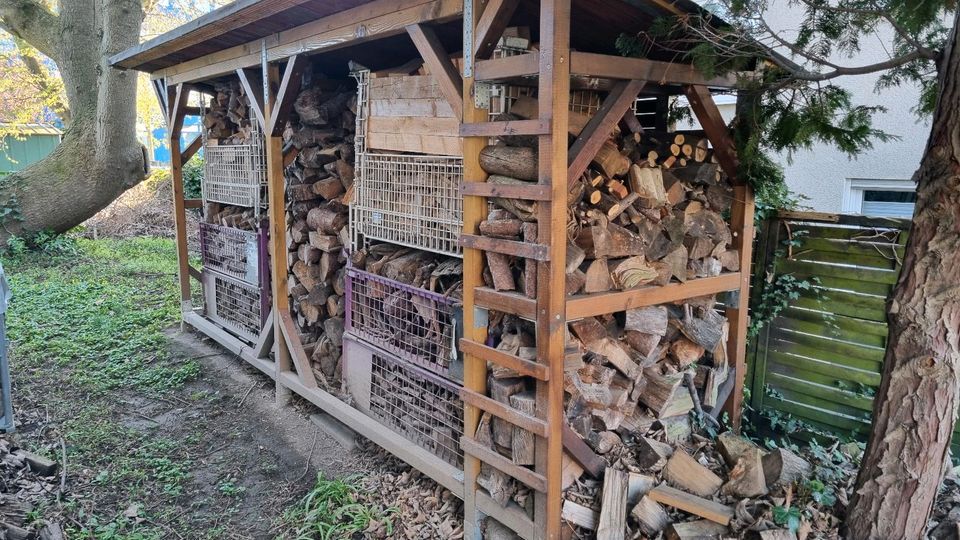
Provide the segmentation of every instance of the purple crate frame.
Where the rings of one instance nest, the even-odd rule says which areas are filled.
[[[256,231],[248,231],[211,223],[201,222],[199,228],[199,235],[201,256],[204,267],[221,274],[245,281],[252,284],[260,284],[262,281],[261,277],[265,272],[269,272],[268,254],[269,228],[267,220],[261,220]],[[224,239],[224,243],[232,243],[244,251],[246,240],[240,247],[241,239],[253,234],[257,243],[257,279],[249,280],[247,275],[224,268],[214,259],[212,253],[213,247],[208,244],[208,238],[212,236],[218,236]]]
[[[348,266],[345,281],[345,327],[354,335],[410,363],[415,364],[444,377],[450,376],[450,368],[453,358],[445,358],[437,351],[422,351],[426,354],[418,354],[417,346],[411,345],[412,339],[404,339],[404,337],[420,339],[424,336],[412,336],[407,333],[392,339],[379,335],[354,318],[354,311],[358,306],[357,285],[368,286],[372,283],[377,283],[389,290],[402,291],[434,302],[438,312],[442,314],[446,320],[445,325],[454,326],[450,329],[452,338],[448,353],[456,357],[459,353],[456,341],[460,329],[455,327],[456,321],[455,313],[461,304],[458,300],[352,267]]]

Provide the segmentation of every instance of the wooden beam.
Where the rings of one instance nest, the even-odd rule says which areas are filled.
[[[550,127],[548,123],[535,119],[531,120],[520,120],[485,122],[465,124],[461,124],[459,131],[461,137],[495,137],[517,135],[543,135],[549,133]]]
[[[548,260],[548,246],[540,244],[489,237],[478,235],[469,235],[465,234],[460,236],[460,243],[463,247],[493,252],[517,257],[533,259],[539,261],[544,261]]]
[[[479,358],[484,359],[499,366],[514,370],[521,375],[535,378],[539,380],[549,380],[549,372],[546,367],[542,364],[521,358],[494,348],[465,339],[461,339],[459,342],[461,352],[465,354],[471,354]]]
[[[539,71],[539,53],[534,52],[518,55],[486,60],[477,60],[475,67],[475,80],[488,82],[508,80],[519,77],[536,75]]]
[[[548,187],[538,184],[527,185],[513,184],[502,184],[482,182],[466,182],[461,187],[461,191],[464,196],[481,197],[497,197],[543,201],[550,200],[550,192]]]
[[[574,460],[586,471],[596,478],[600,478],[603,474],[606,467],[606,463],[604,459],[598,456],[568,424],[564,422],[562,434],[563,446]]]
[[[701,85],[711,87],[734,88],[738,82],[735,75],[719,77],[705,77],[690,64],[676,63],[582,52],[572,52],[571,57],[571,70],[574,75],[614,79],[635,79],[648,81],[650,85]]]
[[[275,136],[282,136],[284,125],[296,99],[300,92],[302,83],[303,73],[307,65],[307,59],[299,55],[293,55],[288,59],[272,110],[265,131]]]
[[[422,57],[432,76],[437,82],[443,94],[453,110],[455,118],[461,119],[463,115],[463,82],[461,77],[453,63],[450,59],[432,28],[419,24],[414,24],[406,27],[407,32]]]
[[[203,144],[202,135],[197,135],[188,145],[186,149],[182,153],[182,158],[183,162],[187,162],[199,151]]]
[[[160,108],[163,113],[164,121],[168,123],[169,117],[169,109],[165,87],[165,82],[161,79],[151,79],[151,85],[154,91]],[[166,124],[169,128],[169,123]]]
[[[197,269],[191,265],[188,265],[188,272],[191,278],[192,278],[199,282],[202,282],[202,273]]]
[[[302,383],[306,388],[318,388],[317,381],[303,347],[299,334],[288,310],[278,312],[281,322],[280,326],[284,340],[285,340],[297,373]]]
[[[740,264],[741,271],[736,306],[728,306],[726,313],[729,324],[729,336],[727,344],[727,356],[734,365],[734,384],[730,397],[724,405],[724,410],[729,414],[733,429],[738,432],[740,428],[742,411],[743,389],[747,369],[746,358],[747,333],[749,321],[750,273],[754,233],[754,214],[755,208],[753,190],[748,184],[734,186],[734,197],[731,209],[731,228],[734,234],[733,248],[739,250]]]
[[[257,341],[253,349],[254,355],[258,358],[268,358],[269,352],[272,347],[274,336],[274,311],[271,309],[262,328]]]
[[[571,320],[643,307],[667,303],[689,298],[739,289],[743,276],[749,277],[749,272],[736,272],[703,278],[691,279],[683,283],[675,282],[662,286],[645,286],[623,291],[575,295],[567,299],[567,319]],[[745,268],[749,268],[749,262]]]
[[[514,464],[511,460],[492,450],[481,445],[471,437],[463,436],[460,440],[460,446],[464,452],[480,458],[485,463],[495,468],[538,492],[546,491],[547,483],[544,477],[525,467]]]
[[[573,186],[587,168],[601,147],[610,137],[615,126],[634,103],[637,96],[644,86],[646,81],[636,80],[619,82],[605,99],[600,108],[590,119],[570,149],[567,182],[568,186]]]
[[[708,88],[698,85],[690,85],[684,89],[691,108],[695,114],[712,146],[714,152],[721,167],[735,185],[740,184],[737,174],[739,162],[729,130],[723,118],[712,97]]]
[[[300,26],[261,38],[170,67],[154,73],[153,77],[166,77],[169,84],[204,80],[230,73],[239,68],[251,67],[260,65],[263,45],[267,50],[267,61],[271,62],[284,59],[295,54],[304,54],[337,49],[404,33],[407,25],[419,23],[442,22],[453,20],[462,14],[462,0],[375,0],[372,2],[307,22]],[[357,38],[357,28],[364,28],[364,37]]]
[[[185,208],[191,208],[195,209],[203,207],[203,199],[185,199],[184,204]]]
[[[183,319],[185,323],[193,327],[200,332],[213,339],[226,350],[238,356],[272,379],[276,374],[273,362],[256,356],[248,345],[198,313],[191,311],[183,314]]]
[[[245,93],[249,99],[251,107],[254,111],[256,118],[264,132],[268,132],[268,128],[264,111],[264,104],[263,85],[258,74],[254,70],[242,69],[237,69],[236,73],[240,81]]]
[[[182,84],[167,88],[168,101],[171,105],[170,110],[168,140],[171,156],[171,178],[174,213],[175,240],[177,249],[178,273],[181,297],[181,312],[188,312],[192,309],[191,304],[191,289],[187,240],[184,187],[183,180],[183,158],[180,147],[180,141],[186,103],[188,99],[190,91],[184,89]]]
[[[489,0],[477,24],[474,37],[474,59],[484,59],[489,58],[506,28],[518,5],[519,0]]]

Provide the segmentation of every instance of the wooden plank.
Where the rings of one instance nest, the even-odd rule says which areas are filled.
[[[733,142],[726,125],[707,87],[703,85],[692,84],[684,89],[691,108],[694,112],[709,140],[713,148],[714,153],[721,167],[735,184],[740,182],[737,176],[739,162],[736,156]]]
[[[460,124],[456,118],[403,116],[392,117],[372,116],[368,119],[368,133],[385,133],[405,135],[421,135],[456,138],[460,136],[459,132]]]
[[[729,507],[704,498],[698,497],[668,486],[663,483],[650,491],[648,495],[655,501],[727,526],[734,516],[734,510]]]
[[[460,243],[463,247],[482,250],[544,262],[548,260],[548,247],[544,245],[527,242],[510,240],[474,235],[465,234],[460,236]]]
[[[596,478],[600,478],[604,472],[606,465],[605,460],[596,454],[576,432],[565,422],[562,428],[562,441],[564,447],[569,454],[583,469]]]
[[[521,199],[543,201],[549,200],[550,196],[550,192],[547,186],[539,184],[519,185],[521,184],[502,184],[482,182],[470,182],[468,181],[461,186],[461,192],[464,196],[481,197],[496,197],[514,199]]]
[[[831,326],[825,317],[821,317],[819,322],[814,322],[781,316],[773,320],[770,326],[781,330],[795,332],[803,332],[808,334],[819,335],[826,339],[832,338],[865,347],[883,350],[885,347],[886,337],[843,329],[837,326]]]
[[[798,272],[793,272],[792,275],[798,279],[804,279],[809,281],[814,284],[819,288],[825,290],[825,294],[829,295],[831,290],[853,292],[887,298],[892,291],[892,286],[890,285],[840,278],[824,275],[817,275]]]
[[[571,320],[642,307],[666,303],[688,298],[739,289],[742,273],[736,272],[713,277],[693,279],[683,283],[671,283],[664,286],[646,286],[624,291],[577,295],[567,298],[567,319]]]
[[[607,467],[605,474],[603,486],[601,511],[597,526],[597,540],[624,540],[627,524],[627,510],[628,472]]]
[[[562,517],[565,522],[593,531],[597,529],[600,514],[596,511],[568,499],[563,502]]]
[[[310,361],[305,352],[295,325],[288,310],[279,311],[279,317],[281,321],[281,331],[292,359],[295,368],[303,384],[308,388],[317,388],[317,383],[316,378],[310,365]]]
[[[870,386],[878,386],[880,382],[880,374],[874,371],[853,368],[818,359],[810,358],[773,349],[766,349],[767,361],[771,364],[776,363],[788,369],[795,368],[817,373],[840,380],[855,382]]]
[[[469,404],[493,415],[513,425],[531,432],[540,437],[545,437],[548,429],[547,424],[542,420],[525,414],[504,404],[466,388],[460,388],[460,396],[463,401]]]
[[[777,336],[772,336],[767,344],[768,349],[797,355],[812,359],[828,362],[835,365],[841,366],[845,366],[866,371],[878,372],[882,362],[878,361],[866,360],[843,355],[829,350],[825,350],[818,347],[796,343],[782,339]]]
[[[801,247],[793,250],[792,258],[796,260],[816,261],[847,265],[854,265],[871,268],[894,270],[898,267],[901,259],[886,256],[877,251],[867,250],[851,250],[845,253],[832,248],[828,250],[821,250],[810,247]]]
[[[754,213],[755,209],[753,189],[746,183],[734,186],[734,201],[731,207],[731,229],[734,235],[732,248],[738,251],[740,268],[745,270],[740,275],[739,289],[736,299],[736,305],[727,306],[726,314],[729,325],[729,338],[727,342],[727,355],[734,368],[734,382],[730,397],[723,405],[723,410],[729,415],[734,431],[739,431],[742,412],[743,391],[747,369],[746,359],[747,334],[749,322],[750,275],[747,271],[751,266],[753,245],[755,233],[754,226]],[[732,143],[727,139],[732,153]]]
[[[775,402],[777,409],[791,414],[798,418],[814,420],[822,424],[834,427],[847,433],[854,431],[864,434],[869,433],[870,427],[870,420],[862,417],[856,418],[841,414],[833,410],[840,407],[833,404],[829,405],[830,409],[824,409],[812,406],[806,403],[789,399],[775,399],[767,397],[765,401],[765,406],[770,407],[770,402]]]
[[[465,124],[460,125],[458,134],[462,137],[495,137],[517,135],[542,135],[550,133],[550,127],[549,123],[538,119],[526,120],[494,121]]]
[[[899,270],[856,267],[850,266],[839,266],[828,264],[822,264],[816,261],[805,261],[785,259],[779,259],[776,264],[776,273],[794,273],[817,276],[828,276],[857,281],[894,285],[899,274]]]
[[[819,296],[815,293],[805,292],[792,302],[792,306],[826,312],[866,320],[881,322],[886,321],[886,315],[883,309],[883,298],[835,291],[831,291],[829,295],[825,293]]]
[[[269,352],[272,346],[274,337],[274,313],[272,309],[266,318],[266,322],[261,330],[257,341],[253,349],[254,355],[258,358],[269,358]]]
[[[507,458],[492,450],[480,444],[471,437],[463,436],[460,440],[460,444],[463,451],[477,457],[481,461],[495,468],[529,487],[534,490],[542,492],[546,490],[546,479],[542,476],[531,470],[513,463]]]
[[[195,279],[197,281],[202,284],[202,272],[191,265],[188,265],[188,272],[191,278]]]
[[[827,386],[798,379],[778,373],[773,372],[768,374],[768,380],[771,388],[781,388],[823,400],[830,403],[857,409],[868,413],[872,411],[873,400],[869,397],[835,387]]]
[[[246,344],[214,323],[198,313],[192,311],[183,314],[183,321],[205,335],[211,338],[228,351],[235,354],[272,379],[276,376],[275,363],[262,358],[258,358],[252,349]]]
[[[464,338],[459,341],[460,351],[466,354],[471,354],[479,358],[493,363],[499,366],[514,370],[521,375],[535,378],[539,380],[549,380],[549,372],[544,365],[524,359]]]
[[[858,332],[869,335],[879,337],[886,338],[888,333],[886,322],[880,322],[854,318],[816,311],[802,309],[798,306],[794,305],[785,309],[780,315],[786,317],[798,320],[811,322],[828,326],[833,325],[841,330],[853,332]]]
[[[776,339],[794,343],[822,351],[825,355],[838,356],[845,358],[861,360],[873,364],[882,364],[884,356],[884,347],[865,346],[858,344],[846,342],[819,335],[801,333],[789,330],[778,325],[772,325],[770,335]]]
[[[181,159],[183,163],[188,162],[196,153],[201,148],[203,143],[202,136],[198,134],[198,135],[194,137],[188,145],[186,149],[181,153]]]
[[[450,104],[456,118],[462,118],[463,108],[463,81],[455,66],[450,59],[435,32],[430,28],[420,24],[415,24],[405,27],[408,33],[429,69],[432,76],[437,80],[444,95]]]
[[[460,479],[460,471],[455,467],[437,458],[433,454],[417,445],[413,444],[392,430],[386,429],[377,421],[320,388],[309,388],[303,385],[295,374],[285,371],[278,381],[285,387],[299,395],[360,434],[428,476],[458,497],[463,497],[463,485]]]
[[[368,147],[372,149],[402,152],[411,152],[450,156],[462,156],[462,139],[458,137],[451,137],[424,135],[410,135],[373,132],[368,134],[366,138]]]
[[[767,377],[771,377],[776,376],[782,379],[799,380],[809,384],[827,388],[838,388],[842,385],[850,388],[867,387],[870,386],[856,381],[851,381],[832,375],[827,375],[822,373],[818,373],[802,369],[794,365],[785,365],[778,363],[770,363],[768,369]]]
[[[861,227],[874,227],[898,229],[908,231],[911,226],[911,219],[880,217],[801,211],[790,211],[782,210],[778,212],[777,217],[784,220],[793,220],[809,222],[820,222]]]
[[[370,111],[371,117],[411,117],[434,118],[454,118],[454,113],[449,104],[443,98],[437,99],[432,98],[426,99],[406,98],[376,99],[370,98]]]
[[[534,52],[518,55],[486,60],[478,60],[475,64],[475,80],[489,82],[502,81],[518,77],[535,75],[539,73],[539,53]]]
[[[691,65],[674,62],[657,61],[640,58],[631,58],[609,55],[581,52],[572,52],[571,57],[571,73],[580,76],[627,80],[643,80],[660,85],[702,85],[708,87],[735,88],[737,80],[735,74],[715,77],[705,77]]]
[[[496,291],[494,289],[485,287],[477,287],[475,295],[475,305],[486,309],[514,314],[525,319],[532,320],[536,317],[537,309],[537,305],[536,300],[529,298],[522,294],[510,292]]]
[[[486,5],[474,31],[474,59],[480,59],[489,58],[508,24],[519,3],[519,0],[489,0]]]
[[[618,82],[605,99],[596,113],[592,116],[571,147],[568,154],[569,161],[567,179],[568,187],[572,187],[579,179],[590,163],[596,156],[602,145],[609,139],[614,128],[623,116],[636,100],[637,96],[645,85],[645,81],[639,80]]]
[[[908,235],[906,231],[901,229],[834,226],[803,222],[790,223],[790,230],[793,237],[806,238],[820,238],[838,240],[845,240],[857,242],[873,242],[891,245],[905,245],[905,239]]]
[[[306,58],[296,54],[288,58],[283,74],[265,130],[273,136],[281,136],[288,116],[301,89],[303,74],[308,64]]]

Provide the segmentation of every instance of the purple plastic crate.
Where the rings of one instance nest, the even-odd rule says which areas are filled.
[[[254,284],[260,284],[260,277],[267,268],[265,263],[267,255],[268,229],[267,220],[262,220],[257,231],[248,231],[204,222],[200,223],[199,231],[200,235],[201,255],[204,268]]]
[[[354,335],[402,359],[449,378],[451,364],[457,361],[458,353],[456,343],[461,310],[459,301],[448,297],[354,268],[348,268],[346,276],[346,328]]]

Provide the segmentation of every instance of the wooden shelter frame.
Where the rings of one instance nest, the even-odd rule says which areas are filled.
[[[725,406],[736,430],[739,426],[745,363],[754,203],[751,188],[737,179],[737,159],[731,138],[708,89],[735,87],[733,77],[704,77],[690,65],[573,51],[570,47],[571,0],[540,0],[540,51],[491,60],[490,54],[518,4],[516,0],[375,0],[260,39],[153,72],[154,86],[169,128],[176,240],[183,321],[212,338],[274,380],[280,403],[294,392],[426,474],[465,501],[465,538],[480,539],[479,518],[488,514],[527,539],[561,538],[561,464],[565,450],[587,470],[602,474],[603,466],[563,419],[563,358],[567,321],[734,290],[725,308],[730,327],[727,353],[735,368],[734,385]],[[266,138],[271,253],[286,253],[283,168],[296,157],[296,150],[283,154],[281,131],[299,88],[306,55],[407,32],[457,115],[462,119],[463,157],[464,336],[460,348],[465,354],[463,472],[384,428],[378,422],[319,387],[289,313],[285,257],[271,256],[272,310],[255,345],[247,345],[194,310],[191,301],[191,279],[200,280],[200,272],[188,264],[185,209],[202,207],[202,201],[184,198],[182,166],[202,145],[199,137],[181,149],[180,137],[185,116],[201,112],[187,103],[192,92],[209,93],[200,80],[235,73],[249,96]],[[740,271],[663,286],[648,286],[626,291],[564,296],[565,268],[566,230],[568,184],[580,176],[612,129],[645,87],[672,94],[684,94],[714,149],[720,166],[735,184],[731,215],[734,249],[739,250]],[[539,182],[534,186],[506,186],[487,183],[478,157],[488,138],[507,134],[539,137]],[[507,122],[490,121],[472,99],[476,83],[525,80],[529,86],[534,77],[539,97],[539,119]],[[479,222],[486,218],[487,196],[539,200],[537,244],[479,237]],[[535,469],[518,466],[472,440],[483,411],[537,434]],[[510,313],[536,322],[538,361],[530,361],[486,347],[486,309]],[[537,299],[484,287],[482,279],[484,250],[537,260]],[[486,397],[487,362],[507,367],[537,380],[536,415],[523,414]],[[576,142],[568,149],[568,97],[573,77],[605,81],[611,91]],[[516,505],[502,507],[476,487],[481,462],[496,468],[536,491],[533,521]],[[431,26],[463,18],[465,42],[463,74],[454,67]]]

